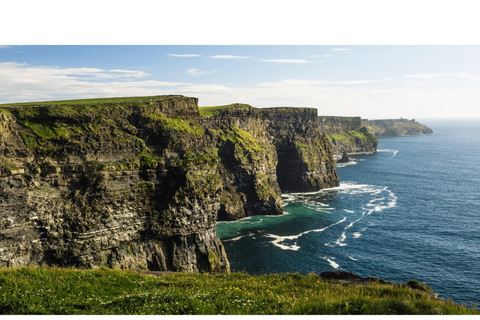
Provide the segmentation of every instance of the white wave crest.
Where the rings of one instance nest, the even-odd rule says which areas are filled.
[[[389,158],[387,159],[391,159],[396,156],[399,151],[400,150],[384,149],[378,149],[377,152],[388,152],[392,153],[392,156]]]
[[[225,240],[222,241],[224,242],[234,242],[246,237],[249,237],[254,235],[254,233],[250,232],[248,234],[244,235],[229,239]]]
[[[336,269],[339,268],[339,264],[338,264],[334,261],[330,259],[334,259],[334,258],[329,259],[328,257],[324,257],[323,259],[325,259],[332,267]]]
[[[347,233],[343,232],[340,237],[340,238],[337,239],[335,243],[338,246],[345,246],[348,245],[343,242],[346,240],[346,234]]]
[[[350,256],[348,256],[348,258],[354,261],[359,261],[359,260],[354,258]]]
[[[270,241],[273,245],[278,247],[283,250],[290,250],[297,251],[301,248],[297,245],[297,242],[294,242],[294,244],[290,245],[284,243],[285,241],[292,240],[296,240],[302,236],[313,232],[322,232],[327,229],[333,226],[337,225],[346,221],[346,217],[345,217],[339,221],[328,226],[320,229],[316,229],[308,230],[296,235],[284,236],[280,236],[272,234],[265,234],[264,237],[274,238],[276,240]]]
[[[342,168],[344,167],[358,164],[358,162],[356,161],[350,160],[352,161],[346,162],[340,162],[336,163],[336,168]]]

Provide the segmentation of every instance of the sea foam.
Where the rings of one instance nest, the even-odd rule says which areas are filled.
[[[264,237],[272,238],[276,239],[270,242],[275,246],[278,247],[283,250],[290,250],[297,251],[301,248],[298,246],[296,241],[291,245],[286,244],[283,242],[290,240],[296,240],[304,235],[314,232],[316,233],[318,232],[322,232],[331,227],[339,224],[344,222],[347,218],[345,217],[339,221],[328,226],[323,228],[317,229],[308,230],[296,235],[285,236],[281,236],[272,234],[265,234]]]

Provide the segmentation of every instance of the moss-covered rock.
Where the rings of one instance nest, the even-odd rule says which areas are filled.
[[[343,153],[351,154],[358,153],[370,153],[375,152],[378,144],[378,140],[371,130],[363,125],[360,117],[347,117],[325,116],[321,116],[317,118],[320,125],[320,130],[327,136],[336,159],[340,159]]]

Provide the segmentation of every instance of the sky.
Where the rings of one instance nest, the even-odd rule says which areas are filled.
[[[366,46],[324,45],[254,46],[200,45],[190,46],[156,45],[140,46],[122,45],[118,46],[52,45],[0,45],[0,103],[8,103],[89,98],[177,94],[199,98],[199,106],[210,106],[234,103],[246,103],[256,107],[288,106],[317,108],[319,115],[358,116],[369,119],[402,118],[480,118],[480,46],[432,46],[374,45]]]

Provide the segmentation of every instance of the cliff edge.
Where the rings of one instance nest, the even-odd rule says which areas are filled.
[[[350,117],[328,116],[319,116],[318,120],[321,132],[327,136],[331,144],[332,150],[336,159],[340,159],[343,154],[368,153],[376,152],[378,143],[378,139],[369,128],[362,124],[360,117]]]
[[[84,100],[0,106],[0,266],[47,265],[86,267],[108,266],[114,268],[183,271],[195,272],[204,271],[229,272],[229,265],[223,246],[215,233],[216,219],[233,220],[256,214],[282,214],[281,191],[312,191],[339,185],[332,153],[326,136],[321,133],[316,118],[316,109],[292,108],[257,109],[247,105],[232,105],[199,110],[197,99],[183,96],[157,96],[153,97]]]

